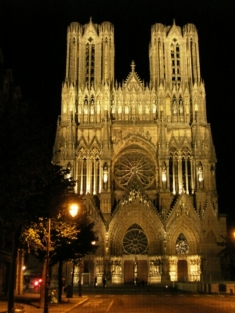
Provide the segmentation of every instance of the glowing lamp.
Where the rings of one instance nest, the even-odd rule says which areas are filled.
[[[108,166],[106,162],[105,163],[103,169],[103,179],[104,183],[107,183],[108,179]]]
[[[70,207],[70,208],[69,212],[72,217],[75,217],[77,215],[78,211],[78,205],[76,204],[72,204]]]

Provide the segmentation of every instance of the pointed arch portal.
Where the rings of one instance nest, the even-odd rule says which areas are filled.
[[[178,274],[178,281],[182,281],[186,282],[188,279],[188,265],[186,260],[178,260],[177,268]]]

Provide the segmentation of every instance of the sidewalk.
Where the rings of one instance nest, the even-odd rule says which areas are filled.
[[[62,302],[63,303],[55,304],[49,304],[49,305],[48,309],[49,313],[66,313],[70,312],[70,311],[88,300],[88,296],[77,297],[79,296],[73,296],[75,297],[69,299],[69,302],[67,298],[63,297]],[[22,304],[25,311],[25,313],[43,313],[43,308],[38,308],[39,302],[39,295],[34,295],[32,296],[28,294],[24,294],[21,296],[15,296],[15,308],[19,308]],[[7,301],[5,300],[0,299],[0,313],[6,313],[7,311]],[[19,310],[19,313],[21,313],[21,310]]]

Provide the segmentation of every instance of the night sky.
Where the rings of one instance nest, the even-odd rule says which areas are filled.
[[[208,121],[211,125],[218,163],[217,164],[217,188],[219,196],[219,213],[228,213],[228,226],[235,229],[235,176],[233,154],[235,154],[234,133],[235,104],[234,95],[235,84],[234,47],[234,23],[235,9],[234,0],[164,0],[160,1],[156,0],[65,0],[0,0],[0,47],[3,52],[6,65],[12,69],[15,83],[21,86],[23,97],[29,100],[40,104],[45,113],[45,122],[53,125],[56,129],[56,121],[60,111],[60,105],[61,85],[65,76],[66,41],[67,27],[73,21],[83,24],[88,23],[91,16],[94,23],[100,23],[108,21],[114,24],[115,32],[115,77],[118,82],[125,80],[130,70],[130,64],[133,59],[136,64],[136,70],[140,78],[147,82],[149,81],[149,66],[148,53],[151,26],[157,22],[167,25],[172,25],[174,18],[177,25],[182,26],[188,23],[194,23],[198,29],[201,71],[201,75],[205,83],[207,99],[207,113]]]

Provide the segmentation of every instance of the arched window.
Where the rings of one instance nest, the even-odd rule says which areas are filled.
[[[178,41],[174,38],[173,41],[175,42],[171,44],[170,49],[171,53],[171,57],[172,75],[172,82],[179,84],[181,80],[180,60],[180,47],[178,43],[174,43]]]
[[[171,148],[170,154],[169,165],[170,190],[173,194],[177,194],[182,192],[184,191],[188,194],[189,194],[193,193],[192,172],[191,157],[191,153],[190,151],[186,146],[179,154],[176,148]]]
[[[90,37],[86,45],[86,82],[87,82],[89,86],[94,83],[95,65],[94,67],[95,61],[95,45],[93,40],[94,39]]]
[[[170,156],[171,154],[169,161],[169,171],[170,187],[170,191],[174,194],[178,193],[178,188],[179,184],[178,183],[178,154],[176,149],[174,147],[171,151]]]
[[[183,156],[182,159],[182,175],[183,187],[187,194],[192,193],[191,182],[191,168],[190,157],[186,156]]]
[[[123,239],[123,252],[126,254],[135,254],[133,255],[142,254],[146,254],[148,251],[148,240],[145,234],[140,226],[136,224],[134,224],[129,227]]]
[[[176,254],[180,254],[180,255],[184,254],[188,254],[189,252],[189,248],[187,240],[183,233],[181,233],[178,237],[176,241]]]

